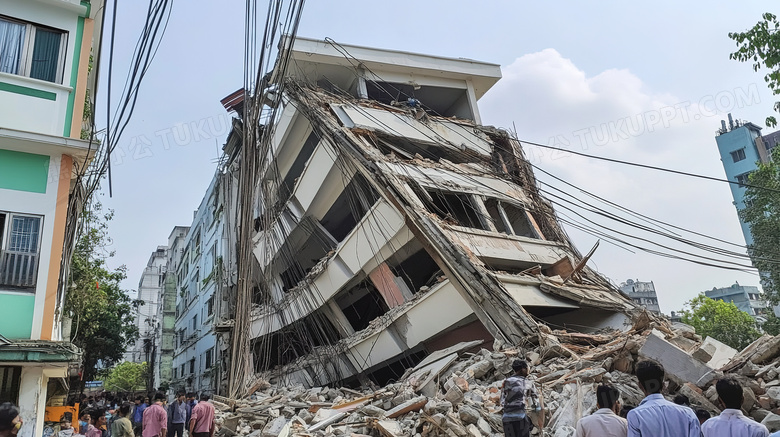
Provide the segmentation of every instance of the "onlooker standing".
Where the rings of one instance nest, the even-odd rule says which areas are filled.
[[[88,415],[87,413],[88,418],[82,415],[82,420],[86,419],[87,424],[86,429],[83,433],[86,437],[102,437],[102,430],[99,429],[99,419],[102,415],[101,412],[92,410]]]
[[[132,416],[132,423],[135,435],[140,437],[142,433],[143,415],[144,411],[148,406],[144,401],[142,396],[138,396],[135,400],[134,405]]]
[[[130,403],[124,403],[116,410],[118,417],[111,425],[111,437],[134,437],[134,433],[132,424],[128,417],[130,413],[131,405]]]
[[[79,434],[86,435],[89,430],[89,427],[92,426],[91,419],[90,410],[86,409],[83,409],[79,418]]]
[[[646,396],[639,405],[628,413],[627,417],[629,437],[700,437],[701,433],[698,419],[691,408],[678,405],[668,401],[661,395],[665,374],[663,367],[658,363],[648,360],[639,362],[636,367],[635,371],[640,387]]]
[[[742,388],[737,380],[732,378],[726,377],[717,381],[716,388],[720,402],[725,408],[719,416],[707,420],[701,427],[704,437],[769,437],[769,430],[763,425],[747,417],[742,413],[741,408],[743,400],[743,392]]]
[[[187,394],[187,403],[189,408],[186,421],[186,427],[188,430],[191,419],[191,412],[197,403],[196,397],[196,393],[191,392]]]
[[[14,405],[8,402],[0,404],[0,437],[15,437],[23,424],[18,408]]]
[[[166,437],[167,425],[167,414],[161,403],[165,397],[164,393],[158,392],[154,397],[154,403],[145,409],[143,413],[143,424],[142,437]]]
[[[189,433],[190,437],[213,437],[215,429],[215,410],[212,404],[208,402],[209,398],[208,394],[201,394],[200,400],[191,411],[191,420],[189,423]]]
[[[522,360],[515,360],[512,364],[512,368],[516,373],[504,381],[501,394],[501,403],[503,407],[503,415],[502,419],[505,437],[528,437],[532,428],[531,419],[527,416],[526,411],[527,403],[529,399],[533,401],[537,398],[536,390],[531,382],[527,380],[529,370],[527,362]]]
[[[602,385],[597,388],[596,396],[597,400],[598,410],[591,415],[580,419],[577,424],[575,437],[627,437],[627,421],[618,415],[621,409],[619,400],[620,394],[618,390],[608,385]]]
[[[186,396],[184,390],[177,393],[177,399],[168,406],[169,432],[172,437],[183,437],[186,421],[187,423],[187,418],[190,414],[190,409],[189,405],[186,401]]]

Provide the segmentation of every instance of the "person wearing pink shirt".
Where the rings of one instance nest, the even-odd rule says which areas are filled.
[[[215,410],[213,405],[208,402],[209,396],[203,393],[200,397],[200,401],[192,408],[191,419],[189,425],[189,437],[214,437],[215,423],[214,419],[215,415]]]
[[[167,413],[162,405],[162,401],[165,399],[165,395],[159,391],[154,397],[154,403],[143,411],[143,426],[142,437],[166,437],[167,427]]]

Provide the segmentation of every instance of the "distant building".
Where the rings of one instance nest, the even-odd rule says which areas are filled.
[[[652,281],[648,282],[641,282],[637,280],[628,279],[624,283],[620,284],[620,290],[636,303],[644,307],[648,310],[655,313],[660,314],[660,308],[654,284]]]
[[[745,312],[754,317],[760,317],[766,310],[768,306],[765,300],[763,300],[761,293],[757,287],[753,286],[744,286],[736,283],[728,287],[720,288],[715,288],[705,291],[705,295],[711,299],[734,303],[741,311]]]
[[[142,302],[138,309],[136,316],[136,325],[139,331],[139,336],[132,347],[128,347],[127,360],[134,362],[147,362],[154,368],[154,359],[159,339],[161,324],[161,300],[164,277],[167,260],[167,246],[159,246],[151,255],[139,281],[137,299]]]
[[[738,120],[734,121],[729,113],[727,122],[721,119],[721,128],[717,132],[716,142],[720,153],[722,163],[728,180],[743,183],[747,182],[749,174],[757,169],[757,162],[765,162],[769,160],[770,152],[777,144],[780,139],[780,131],[762,136],[760,127],[752,123]],[[745,187],[737,184],[729,184],[737,211],[744,209],[745,205],[744,201]],[[754,242],[749,226],[739,218],[746,244],[750,245]]]

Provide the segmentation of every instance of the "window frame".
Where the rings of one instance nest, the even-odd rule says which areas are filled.
[[[730,152],[731,157],[733,161],[733,163],[736,163],[746,159],[745,147]]]
[[[0,20],[25,26],[24,37],[24,41],[19,61],[19,71],[15,73],[5,73],[32,79],[62,85],[64,81],[65,64],[68,48],[68,40],[69,32],[61,29],[22,20],[4,15],[0,15]],[[36,34],[38,29],[53,32],[60,33],[60,41],[59,52],[57,60],[57,70],[54,81],[34,78],[30,76],[32,65]]]
[[[15,217],[33,218],[38,219],[37,241],[35,243],[36,251],[34,252],[36,265],[34,267],[33,284],[29,286],[17,286],[0,282],[0,288],[12,288],[24,292],[35,293],[38,285],[38,277],[41,258],[41,251],[42,247],[45,222],[45,217],[41,215],[12,212],[13,211],[0,210],[0,215],[5,217],[0,223],[0,274],[2,271],[5,255],[8,251],[8,247],[11,241],[12,225]]]

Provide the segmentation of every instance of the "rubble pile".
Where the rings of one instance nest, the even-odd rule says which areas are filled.
[[[529,413],[537,427],[531,434],[558,437],[573,437],[577,420],[596,411],[595,387],[601,383],[611,384],[621,392],[623,405],[637,406],[644,396],[632,372],[636,361],[647,358],[659,361],[666,368],[668,381],[665,393],[670,399],[677,394],[685,394],[695,408],[702,408],[714,415],[719,413],[714,382],[725,373],[733,375],[745,386],[744,412],[774,431],[780,429],[780,337],[763,336],[740,353],[709,337],[703,341],[690,326],[654,319],[644,314],[638,317],[631,330],[586,334],[552,330],[541,325],[537,344],[520,347],[503,348],[497,342],[491,350],[479,349],[480,341],[461,343],[431,354],[396,382],[379,389],[276,387],[260,379],[247,399],[236,400],[215,396],[219,437],[245,436],[256,437],[318,436],[385,437],[415,436],[486,437],[503,435],[500,400],[502,381],[512,373],[511,362],[518,358],[526,359],[532,368],[529,377],[537,387],[541,411]]]

